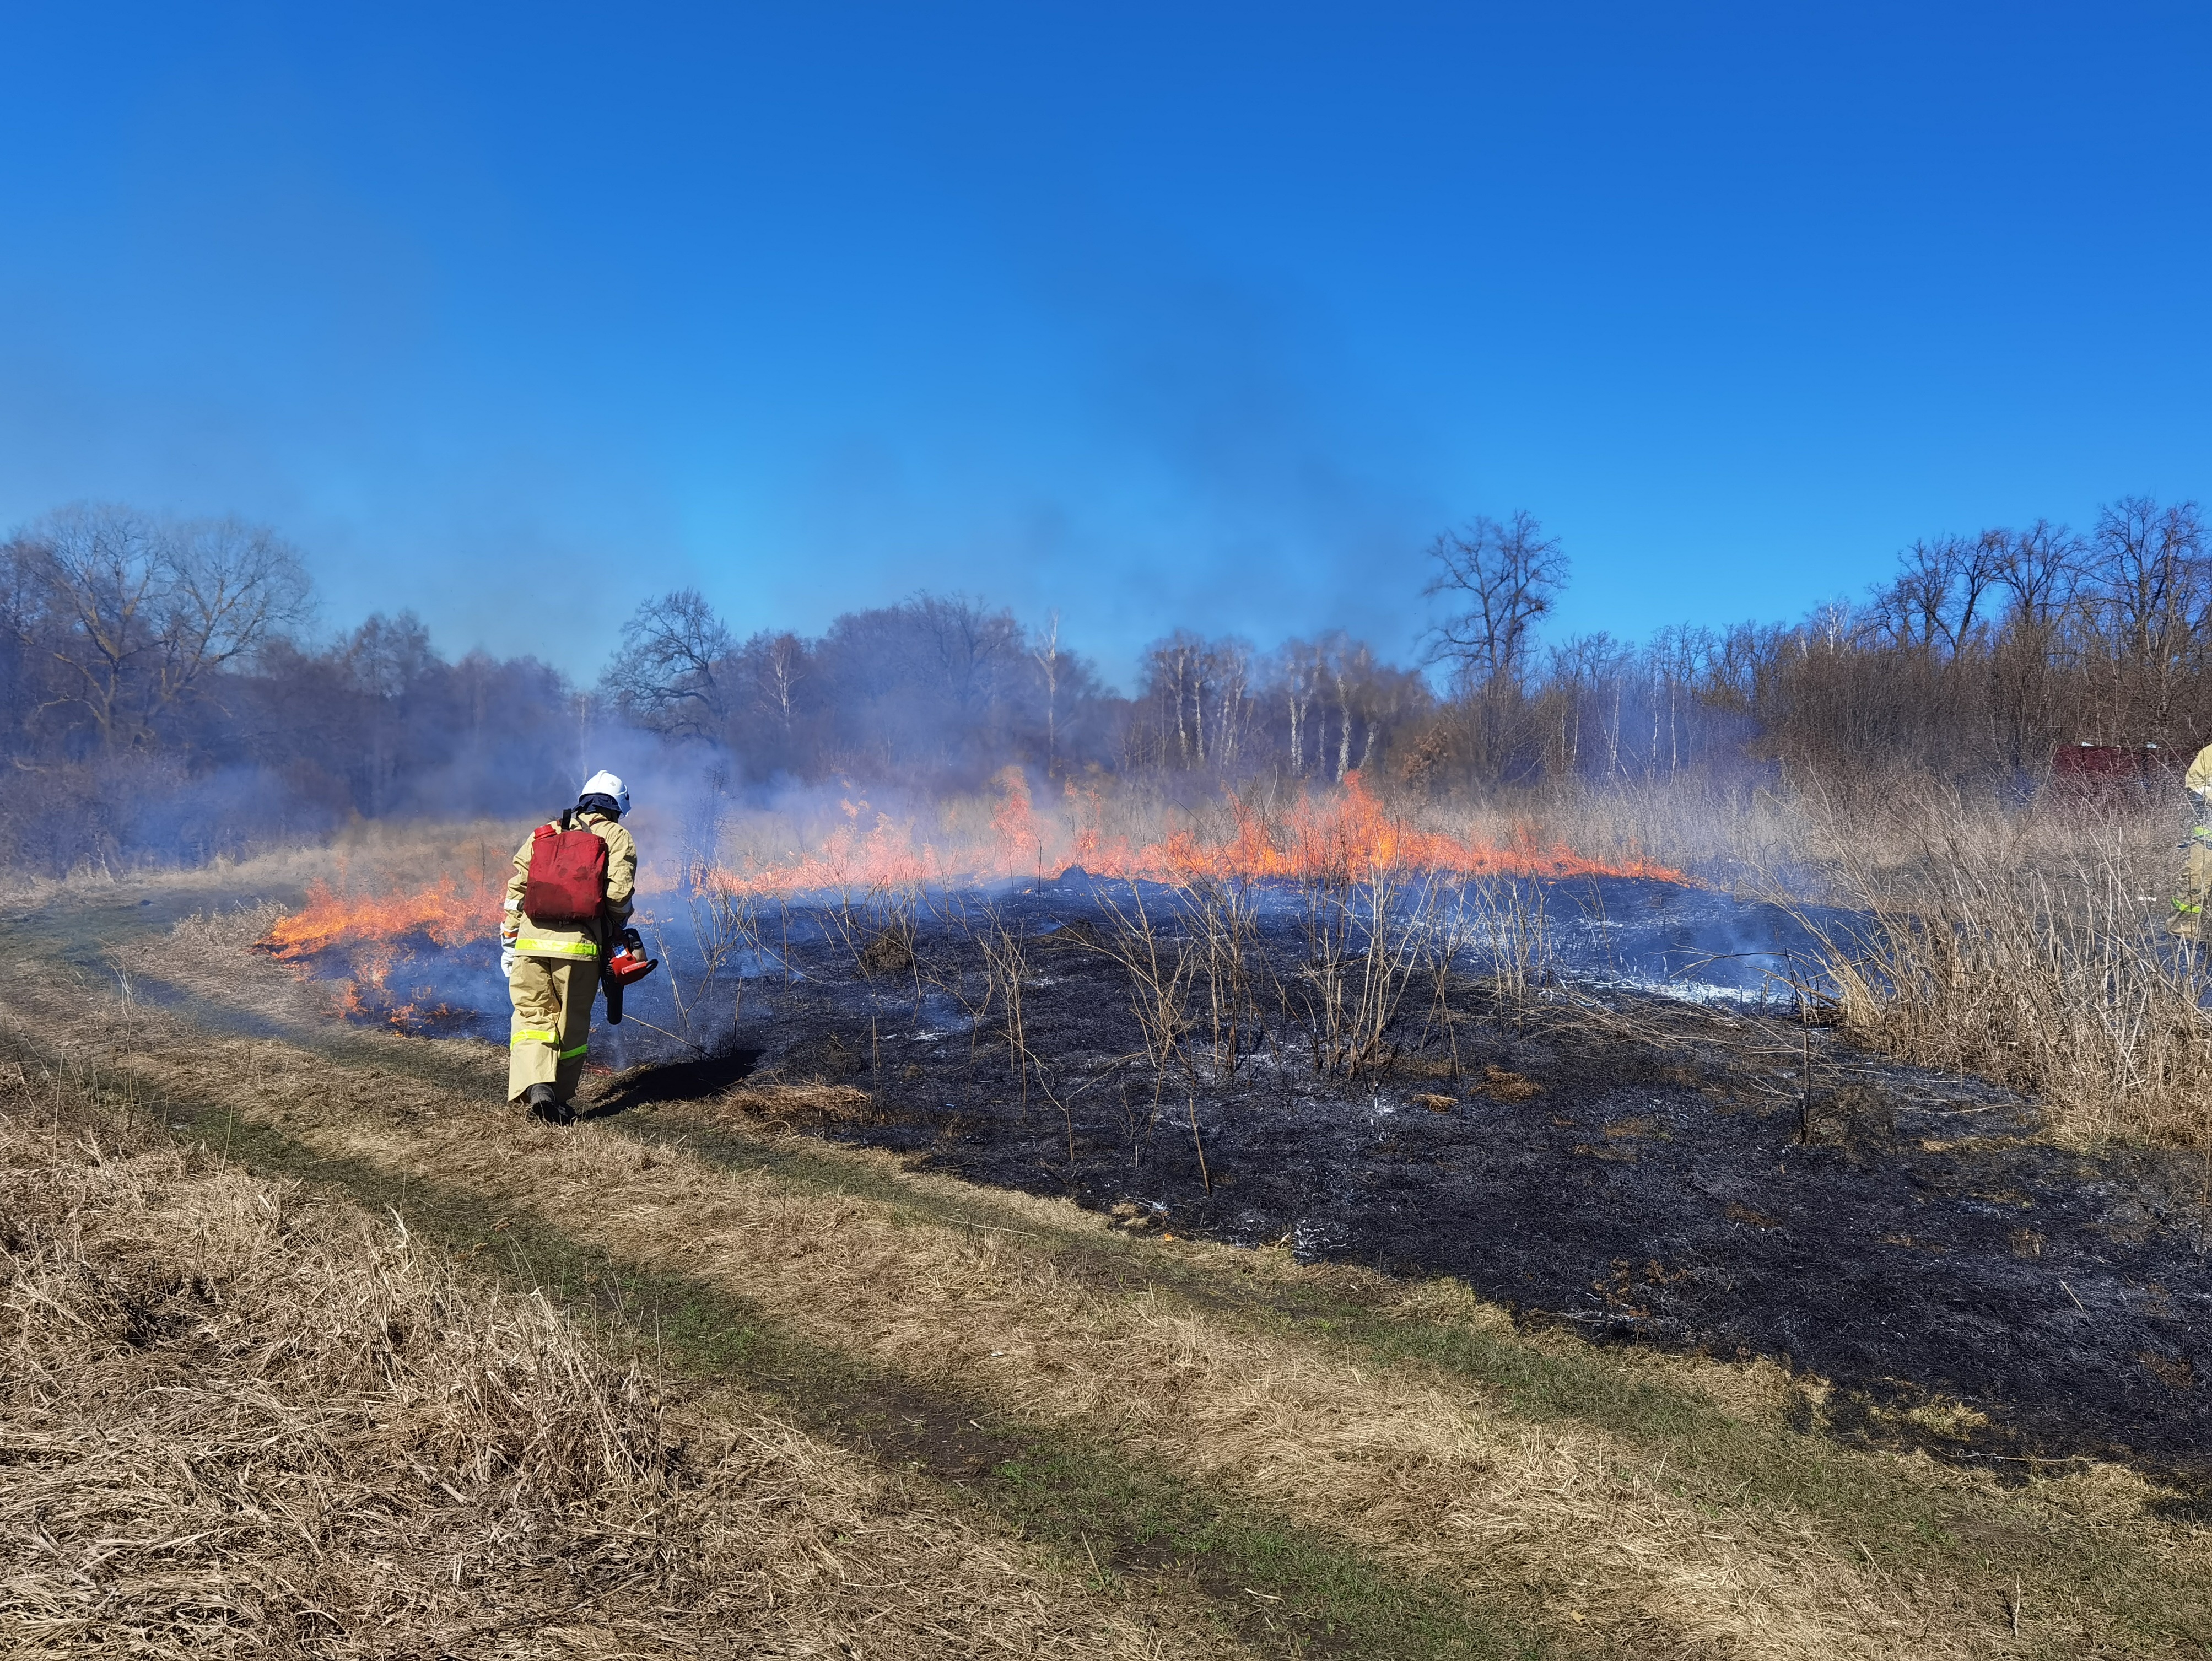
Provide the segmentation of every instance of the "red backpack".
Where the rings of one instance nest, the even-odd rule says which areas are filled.
[[[549,823],[535,831],[521,909],[532,921],[549,924],[582,923],[596,917],[605,900],[607,873],[607,851],[605,841],[587,827],[569,828],[573,810],[563,811],[558,827]]]

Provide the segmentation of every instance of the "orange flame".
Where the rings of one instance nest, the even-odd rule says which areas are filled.
[[[378,895],[337,892],[326,881],[312,884],[304,907],[277,921],[260,944],[281,960],[293,961],[320,952],[334,945],[396,940],[417,933],[442,946],[480,940],[495,930],[504,885],[478,874],[465,880],[449,874],[429,885],[408,892]],[[368,977],[380,987],[389,972],[392,956],[368,966]]]
[[[1636,855],[1607,861],[1588,858],[1521,824],[1504,847],[1418,827],[1389,810],[1355,770],[1337,792],[1306,795],[1272,818],[1241,797],[1227,798],[1232,823],[1225,837],[1210,840],[1188,829],[1141,846],[1104,835],[1100,794],[1067,784],[1067,823],[1038,812],[1022,770],[1009,766],[994,779],[1001,797],[983,845],[951,857],[913,837],[913,827],[879,813],[863,829],[864,802],[843,801],[845,819],[812,850],[777,863],[735,869],[699,863],[685,873],[693,884],[743,896],[781,898],[810,892],[894,890],[1059,875],[1079,865],[1096,876],[1176,884],[1226,879],[1366,880],[1379,874],[1438,872],[1475,877],[1623,876],[1686,884],[1684,873]],[[295,961],[339,946],[353,948],[419,935],[445,947],[490,938],[503,897],[503,881],[449,875],[413,891],[374,895],[340,892],[324,882],[311,886],[306,906],[277,922],[260,944],[281,960]],[[375,992],[383,993],[396,957],[382,949],[359,955],[355,970]]]
[[[910,832],[884,816],[862,837],[853,803],[844,805],[855,823],[831,833],[818,852],[773,866],[697,868],[694,879],[734,893],[775,897],[821,890],[884,889],[1060,873],[1078,866],[1095,875],[1175,884],[1211,879],[1364,880],[1381,873],[1439,871],[1469,876],[1612,876],[1687,883],[1684,873],[1636,855],[1612,861],[1589,859],[1556,842],[1541,846],[1533,828],[1521,824],[1505,848],[1419,828],[1389,812],[1353,770],[1334,795],[1303,797],[1273,823],[1244,799],[1229,795],[1233,829],[1225,839],[1208,842],[1189,829],[1174,832],[1161,842],[1133,847],[1125,837],[1108,841],[1099,824],[1103,810],[1098,794],[1066,787],[1075,823],[1072,835],[1036,811],[1022,770],[1009,767],[995,780],[1004,796],[991,820],[991,842],[967,858],[948,861],[931,844],[914,845]]]
[[[1356,770],[1346,773],[1341,790],[1331,797],[1303,796],[1273,826],[1243,799],[1230,796],[1234,830],[1225,840],[1207,844],[1189,830],[1176,832],[1164,842],[1132,851],[1124,843],[1105,847],[1094,829],[1077,834],[1078,863],[1097,874],[1170,882],[1209,879],[1366,880],[1376,875],[1431,871],[1472,876],[1613,876],[1687,882],[1683,873],[1638,855],[1608,862],[1589,859],[1558,843],[1540,847],[1533,827],[1517,824],[1511,845],[1504,848],[1419,827],[1389,812]]]

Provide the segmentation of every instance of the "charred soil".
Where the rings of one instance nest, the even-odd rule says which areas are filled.
[[[1987,1085],[1855,1055],[1794,1017],[1708,1011],[1653,996],[1454,979],[1406,995],[1376,1055],[1358,1067],[1331,1066],[1301,1026],[1255,998],[1218,1037],[1200,988],[1177,1046],[1163,1061],[1137,1007],[1146,995],[1110,948],[1113,921],[1051,885],[994,907],[994,923],[1026,942],[1018,1013],[971,928],[924,927],[909,960],[883,974],[824,927],[799,931],[790,974],[750,981],[720,1060],[636,1067],[605,1091],[602,1111],[693,1095],[719,1067],[732,1079],[731,1104],[775,1123],[892,1152],[971,1180],[1076,1199],[1133,1230],[1290,1246],[1299,1257],[1460,1279],[1529,1323],[1563,1323],[1593,1338],[1775,1359],[1834,1385],[1805,1409],[1845,1438],[1996,1463],[2115,1457],[2200,1487],[2206,1480],[2212,1275],[2202,1165],[2142,1148],[2071,1149],[2042,1135],[2037,1106]],[[1310,974],[1297,918],[1273,917],[1260,930],[1277,975]]]

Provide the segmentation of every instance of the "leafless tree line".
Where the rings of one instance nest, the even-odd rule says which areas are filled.
[[[629,620],[600,694],[625,720],[676,739],[714,741],[755,777],[892,776],[919,783],[975,783],[1012,762],[1056,776],[1091,770],[1243,777],[1263,771],[1328,782],[1386,764],[1398,735],[1432,715],[1437,703],[1419,672],[1385,662],[1370,646],[1335,632],[1261,651],[1244,639],[1178,630],[1146,648],[1133,697],[1108,691],[1090,660],[1064,643],[1057,613],[1033,633],[1006,611],[969,597],[920,594],[898,605],[840,616],[818,639],[765,630],[739,641],[696,591],[684,590],[647,603]]]
[[[502,662],[477,653],[450,664],[431,649],[427,630],[410,613],[373,617],[350,634],[317,648],[301,643],[312,616],[310,584],[300,555],[272,531],[233,520],[179,521],[116,507],[83,507],[55,514],[0,541],[0,722],[11,787],[0,795],[0,825],[18,864],[64,871],[86,862],[240,852],[265,838],[318,833],[354,817],[415,812],[446,818],[506,811],[568,785],[586,712],[558,673],[529,659]]]
[[[678,739],[705,740],[725,751],[750,777],[816,779],[838,774],[927,782],[975,782],[1012,760],[1054,771],[1109,756],[1116,706],[1088,660],[1061,643],[1056,617],[1035,637],[1007,611],[965,596],[918,595],[895,605],[844,613],[818,638],[763,630],[740,641],[696,590],[682,590],[643,604],[624,626],[618,650],[599,689],[610,711],[642,728]]]
[[[2033,782],[2048,770],[2055,749],[2070,744],[2156,745],[2188,753],[2212,737],[2212,572],[2197,506],[2131,496],[2108,505],[2086,535],[2049,521],[1917,541],[1900,553],[1896,574],[1857,599],[1839,596],[1795,623],[1661,628],[1640,644],[1592,633],[1542,644],[1528,630],[1554,602],[1566,573],[1556,548],[1524,514],[1503,527],[1486,521],[1437,546],[1435,593],[1467,602],[1433,636],[1435,656],[1455,670],[1457,696],[1406,744],[1402,775],[1442,788],[1502,781],[1645,779],[1754,760],[1813,769],[1827,776],[1874,767]]]
[[[1180,630],[1146,652],[1139,685],[1125,727],[1120,764],[1125,769],[1243,776],[1270,770],[1288,778],[1336,782],[1354,770],[1371,771],[1388,760],[1401,736],[1433,715],[1437,703],[1419,672],[1383,661],[1371,647],[1336,630],[1313,640],[1294,638],[1264,654],[1238,636],[1208,638]]]
[[[1570,576],[1565,550],[1528,512],[1469,522],[1432,544],[1428,675],[1338,631],[1261,648],[1237,635],[1176,630],[1144,652],[1132,696],[1115,694],[1053,618],[1039,631],[974,597],[928,595],[838,616],[818,637],[768,629],[740,637],[696,590],[678,590],[639,607],[594,691],[532,659],[442,658],[411,613],[373,617],[344,636],[313,643],[310,588],[301,557],[274,532],[232,520],[175,521],[113,507],[71,508],[0,542],[0,724],[18,788],[6,797],[43,863],[217,850],[364,816],[515,812],[564,792],[591,734],[620,725],[701,748],[709,771],[732,782],[845,778],[972,787],[1012,763],[1054,776],[1094,772],[1182,779],[1200,793],[1259,779],[1330,784],[1356,770],[1396,787],[1443,793],[1566,780],[1645,779],[1753,761],[1826,770],[1865,765],[2033,778],[2059,745],[2090,741],[2193,750],[2212,734],[2212,570],[2197,505],[2124,497],[2082,534],[2049,521],[1913,543],[1890,579],[1791,623],[1662,628],[1639,643],[1595,633],[1547,641],[1540,633]]]

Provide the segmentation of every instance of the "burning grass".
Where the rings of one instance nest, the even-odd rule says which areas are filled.
[[[654,851],[648,824],[640,921],[670,959],[670,928],[696,954],[702,989],[728,967],[787,958],[794,908],[841,929],[858,972],[871,981],[908,972],[919,996],[924,973],[914,953],[917,914],[981,885],[1077,872],[1172,890],[1176,904],[1227,929],[1208,941],[1206,984],[1218,1030],[1227,969],[1233,1050],[1239,1011],[1255,994],[1240,965],[1249,944],[1252,891],[1266,885],[1301,892],[1329,913],[1322,949],[1333,963],[1360,956],[1355,934],[1376,935],[1377,919],[1360,922],[1346,893],[1358,888],[1380,909],[1396,907],[1410,885],[1449,884],[1462,902],[1473,884],[1492,914],[1522,880],[1605,873],[1681,882],[1680,874],[1632,852],[1607,861],[1588,858],[1517,822],[1502,843],[1466,826],[1443,828],[1386,806],[1355,772],[1338,788],[1263,806],[1232,794],[1205,814],[1156,812],[1152,842],[1133,842],[1127,802],[1116,802],[1120,828],[1109,830],[1104,798],[1070,787],[1066,814],[1040,814],[1021,770],[1001,774],[993,802],[944,804],[945,847],[915,841],[915,825],[878,813],[866,830],[866,803],[845,800],[842,818],[810,845],[768,856],[726,824],[707,849]],[[356,881],[345,872],[310,883],[304,904],[273,919],[256,946],[280,961],[308,965],[333,984],[341,1013],[414,1034],[488,1033],[501,1013],[490,952],[507,867],[479,835],[471,861],[424,857],[410,882]],[[1332,1067],[1372,1062],[1395,1004],[1365,960],[1354,995],[1340,977],[1304,1000]],[[467,955],[478,1001],[418,980],[415,966],[424,950],[447,954],[446,972]],[[988,980],[1018,1018],[1026,958],[1001,961]],[[687,1043],[693,1021],[672,958],[665,987]],[[1383,978],[1403,980],[1413,934],[1401,928]],[[1024,943],[1001,929],[995,942],[1019,953]],[[1189,990],[1176,979],[1155,1002]]]
[[[915,825],[878,812],[864,830],[866,802],[845,801],[846,824],[830,828],[816,846],[781,855],[755,849],[700,860],[693,874],[700,883],[748,896],[781,897],[799,893],[971,885],[1023,877],[1054,878],[1077,866],[1096,876],[1180,885],[1200,881],[1360,879],[1376,870],[1442,872],[1467,876],[1553,877],[1598,874],[1683,880],[1680,873],[1632,851],[1607,860],[1584,856],[1522,820],[1502,840],[1432,824],[1383,802],[1355,770],[1338,788],[1276,801],[1226,791],[1219,806],[1197,813],[1155,805],[1156,823],[1140,829],[1130,824],[1130,805],[1070,781],[1061,813],[1040,812],[1020,769],[1008,769],[995,781],[1000,797],[985,828],[963,827],[957,806],[945,813],[946,843],[915,841]]]
[[[816,894],[894,894],[1060,875],[1074,866],[1100,876],[1185,885],[1196,882],[1359,880],[1376,871],[1481,877],[1608,875],[1683,881],[1682,874],[1632,849],[1606,857],[1584,856],[1524,819],[1491,831],[1429,823],[1382,802],[1355,771],[1338,788],[1267,803],[1226,793],[1221,803],[1194,813],[1154,802],[1140,807],[1068,784],[1064,812],[1041,812],[1020,769],[1006,770],[988,801],[940,803],[937,832],[917,838],[918,819],[900,819],[848,797],[833,823],[806,823],[769,814],[726,814],[712,847],[655,846],[650,813],[641,822],[646,856],[640,889],[648,897],[713,891],[753,901]],[[387,860],[358,876],[345,872],[310,881],[305,903],[269,929],[264,947],[286,962],[372,942],[456,945],[493,934],[507,873],[505,852],[487,861],[487,837],[473,835],[474,865],[457,871],[432,850],[428,881]]]
[[[275,921],[265,937],[266,948],[280,960],[291,961],[340,945],[370,940],[393,940],[416,934],[438,946],[453,946],[483,938],[488,923],[495,928],[505,884],[483,876],[468,881],[447,874],[428,886],[390,893],[345,892],[331,883],[319,880],[310,885],[304,906]]]

